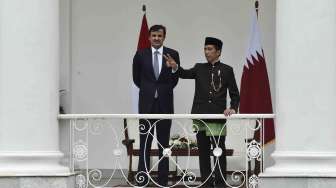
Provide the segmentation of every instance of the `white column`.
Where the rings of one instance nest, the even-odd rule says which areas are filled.
[[[0,176],[61,176],[69,174],[69,169],[59,164],[60,159],[63,155],[59,150],[59,131],[57,118],[59,102],[58,97],[59,73],[59,0],[1,0],[0,3]]]
[[[320,1],[312,0],[278,0],[276,3],[276,75],[276,150],[273,154],[276,164],[269,168],[268,167],[261,177],[336,177],[336,58],[336,0],[324,0]]]

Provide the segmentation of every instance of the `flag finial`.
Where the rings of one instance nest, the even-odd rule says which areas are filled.
[[[143,12],[146,13],[146,5],[143,5],[142,8]]]
[[[259,0],[255,0],[255,8],[257,16],[258,18],[259,5]]]

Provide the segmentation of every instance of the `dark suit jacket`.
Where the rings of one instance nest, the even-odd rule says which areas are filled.
[[[185,70],[181,67],[178,68],[177,73],[180,78],[189,79],[195,79],[195,91],[191,114],[222,114],[226,108],[227,91],[229,91],[230,99],[230,108],[234,109],[237,113],[239,102],[239,91],[235,79],[234,73],[232,67],[222,63],[218,62],[213,66],[209,63],[198,63],[192,68],[188,70]],[[222,83],[222,87],[216,92],[211,84],[211,73],[215,73],[214,81],[217,88],[219,85],[219,80],[218,71],[220,71],[220,75]],[[218,122],[225,123],[225,120],[204,120],[210,122]]]
[[[142,50],[137,51],[133,59],[133,80],[135,84],[139,89],[139,113],[151,113],[152,103],[153,105],[154,99],[155,91],[158,90],[158,99],[162,113],[166,113],[169,114],[174,113],[173,90],[176,85],[178,81],[178,76],[172,73],[172,69],[167,67],[165,59],[163,57],[161,72],[157,81],[154,74],[152,55],[151,48],[147,48]],[[172,49],[163,46],[163,54],[170,54],[179,65],[180,60],[178,52]]]

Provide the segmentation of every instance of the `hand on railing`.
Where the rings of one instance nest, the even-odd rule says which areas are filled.
[[[233,109],[228,108],[224,110],[224,115],[227,116],[231,116],[232,114],[236,114],[236,111]]]

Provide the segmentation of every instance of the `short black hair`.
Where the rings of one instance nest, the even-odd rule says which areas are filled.
[[[165,26],[161,25],[154,25],[150,27],[149,33],[158,31],[162,29],[163,31],[164,36],[166,36],[166,30]]]

